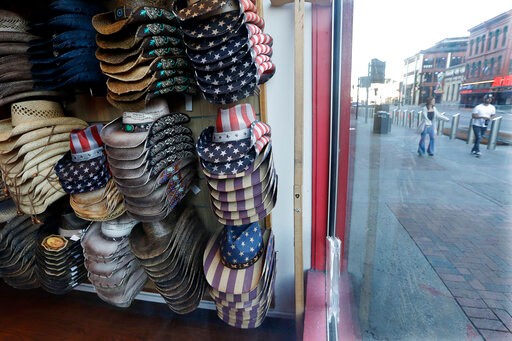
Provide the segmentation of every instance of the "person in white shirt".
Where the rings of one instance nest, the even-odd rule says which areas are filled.
[[[495,116],[496,112],[495,106],[491,104],[494,95],[490,94],[486,94],[483,99],[483,103],[476,105],[472,112],[472,120],[473,118],[472,127],[474,132],[475,138],[473,147],[471,153],[477,157],[481,157],[480,147],[480,143],[487,129],[488,124],[490,120]]]

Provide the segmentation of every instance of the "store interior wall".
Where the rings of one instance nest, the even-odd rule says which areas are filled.
[[[274,314],[290,315],[294,313],[294,223],[293,219],[294,153],[294,48],[294,4],[290,3],[280,7],[272,7],[269,0],[264,2],[265,31],[274,38],[274,51],[272,59],[276,66],[276,75],[266,84],[268,122],[272,128],[273,151],[275,158],[275,164],[279,177],[278,201],[272,212],[272,226],[275,237],[277,253],[277,271]],[[304,32],[304,99],[303,182],[302,186],[303,198],[303,263],[305,271],[311,267],[311,185],[312,169],[311,165],[312,145],[312,102],[311,51],[312,47],[311,38],[311,3],[305,3]]]

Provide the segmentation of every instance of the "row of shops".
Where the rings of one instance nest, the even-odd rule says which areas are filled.
[[[460,90],[460,104],[466,107],[472,107],[481,102],[483,94],[492,93],[495,98],[494,105],[512,105],[512,75],[500,76],[496,77],[492,80],[477,82],[462,84]]]

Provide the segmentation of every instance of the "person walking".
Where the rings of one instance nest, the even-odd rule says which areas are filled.
[[[435,146],[435,136],[437,132],[437,120],[440,119],[446,121],[450,120],[445,115],[439,112],[435,106],[435,98],[431,97],[426,98],[426,103],[422,111],[421,122],[419,126],[418,130],[421,134],[419,142],[418,151],[419,156],[425,155],[425,144],[426,136],[429,135],[429,143],[426,151],[430,156],[434,156]]]
[[[474,144],[471,153],[477,157],[481,157],[480,147],[480,143],[487,129],[488,124],[490,120],[495,117],[496,111],[495,107],[491,104],[493,99],[493,94],[486,94],[483,98],[483,103],[479,104],[475,106],[472,112],[472,127],[475,137]]]

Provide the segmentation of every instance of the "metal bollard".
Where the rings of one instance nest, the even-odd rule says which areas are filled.
[[[408,114],[408,110],[406,109],[403,114],[401,125],[404,127],[406,126],[406,118]]]
[[[456,137],[456,133],[457,133],[460,116],[460,113],[456,113],[458,114],[453,115],[451,121],[451,126],[449,139],[453,139]]]
[[[473,143],[475,138],[474,133],[472,126],[473,118],[471,118],[469,124],[469,128],[468,130],[466,143],[469,144]]]
[[[437,125],[437,135],[442,135],[442,134],[444,130],[444,122],[446,121],[442,120],[438,120]],[[441,115],[445,116],[445,112],[442,112]]]
[[[421,120],[422,112],[420,109],[417,114],[416,127],[419,127]]]
[[[499,131],[502,119],[502,116],[498,116],[500,117],[496,117],[491,120],[491,126],[487,145],[487,149],[490,149],[495,150]]]
[[[414,110],[411,110],[408,115],[408,127],[411,128],[412,128],[412,122],[413,124],[412,120],[413,121]]]

